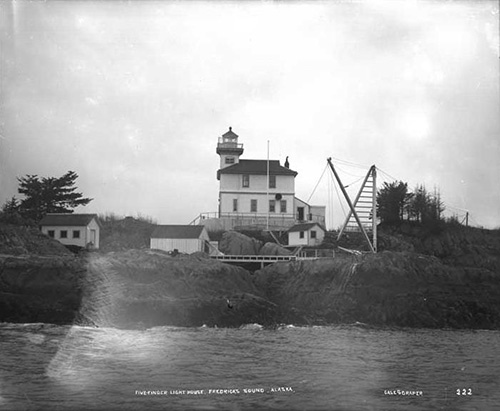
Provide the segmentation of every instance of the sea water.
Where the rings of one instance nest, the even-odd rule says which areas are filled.
[[[126,330],[42,324],[0,324],[0,410],[160,410],[245,410],[249,409],[310,410],[495,410],[500,408],[500,331],[490,331],[371,328],[362,324],[343,326],[301,327],[285,326],[270,330],[253,324],[239,329],[158,327],[144,330]]]

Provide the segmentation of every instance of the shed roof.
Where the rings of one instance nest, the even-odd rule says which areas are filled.
[[[320,224],[316,222],[311,222],[313,223],[304,223],[295,225],[291,227],[288,231],[288,232],[292,232],[307,231],[315,226],[317,226],[323,230],[324,232],[325,230]]]
[[[239,160],[239,163],[226,167],[217,171],[217,178],[220,179],[220,174],[240,174],[263,175],[267,175],[267,160]],[[290,175],[295,177],[298,173],[295,171],[280,165],[279,160],[269,160],[269,175]]]
[[[158,225],[155,229],[151,235],[151,238],[159,238],[182,239],[196,239],[200,237],[205,227],[200,225]]]
[[[87,226],[94,218],[99,225],[99,221],[96,214],[84,214],[62,213],[50,213],[45,215],[39,223],[40,226]]]

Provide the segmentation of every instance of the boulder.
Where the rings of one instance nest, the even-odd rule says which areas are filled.
[[[293,254],[290,251],[283,247],[275,243],[267,242],[262,246],[262,247],[259,252],[260,255],[267,255],[271,256],[276,255],[289,255]]]
[[[262,242],[250,237],[236,231],[228,231],[223,234],[221,239],[219,243],[219,250],[223,253],[227,255],[258,255],[260,250],[262,246]]]

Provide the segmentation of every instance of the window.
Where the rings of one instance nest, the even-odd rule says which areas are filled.
[[[60,238],[67,238],[67,230],[61,230],[60,233]]]
[[[225,164],[234,164],[235,162],[235,158],[233,157],[226,157],[225,160]]]
[[[233,212],[237,212],[238,210],[238,201],[237,199],[233,199]]]
[[[257,212],[257,200],[255,199],[251,199],[251,207],[250,211],[253,212]]]
[[[246,174],[242,176],[242,187],[248,187],[250,186],[249,182],[250,178],[248,177],[251,177],[247,174]]]
[[[304,207],[297,207],[297,212],[298,214],[297,219],[301,221],[304,220]]]
[[[276,175],[269,175],[269,188],[276,188]]]
[[[287,211],[287,201],[285,200],[281,200],[280,203],[280,212],[282,213],[286,213]]]
[[[316,237],[316,231],[312,230],[311,231],[311,239],[315,239]]]
[[[79,239],[80,237],[80,230],[73,230],[73,239]]]
[[[300,239],[303,239],[304,237],[304,231],[300,231],[299,236]]]
[[[275,200],[270,200],[269,203],[269,212],[275,212]]]
[[[55,236],[55,231],[53,230],[48,230],[48,236],[52,238],[56,237]]]

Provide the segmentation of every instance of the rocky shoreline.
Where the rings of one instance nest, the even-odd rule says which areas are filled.
[[[500,329],[500,276],[480,269],[456,269],[442,264],[437,258],[406,252],[382,252],[377,254],[283,264],[276,264],[256,273],[257,288],[267,291],[264,295],[280,307],[282,317],[286,322],[315,324],[348,323],[360,322],[372,325],[383,326],[438,328],[473,328]]]
[[[19,244],[15,245],[16,255],[5,249],[0,249],[0,322],[73,324],[134,329],[165,325],[193,327],[203,326],[234,327],[255,323],[270,327],[281,323],[303,325],[346,324],[358,322],[377,326],[486,329],[500,329],[500,281],[497,232],[493,240],[486,235],[484,245],[460,239],[460,248],[453,247],[456,259],[443,247],[439,248],[446,256],[429,255],[413,251],[383,251],[376,254],[350,255],[337,254],[335,258],[324,258],[319,260],[276,263],[252,273],[242,268],[213,261],[203,254],[171,256],[164,252],[145,249],[102,253],[94,252],[79,257],[63,252],[57,243],[51,255],[49,242],[44,244],[42,256]],[[448,235],[446,242],[454,245],[454,240]],[[242,248],[233,244],[239,252]]]

